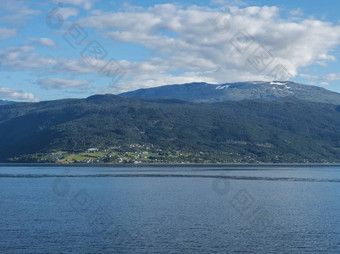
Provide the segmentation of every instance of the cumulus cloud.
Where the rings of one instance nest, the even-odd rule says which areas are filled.
[[[288,78],[296,76],[301,68],[314,64],[325,64],[336,59],[330,54],[331,50],[340,43],[340,26],[327,22],[311,19],[304,19],[297,21],[285,20],[280,17],[279,9],[274,6],[265,6],[261,7],[253,6],[242,8],[235,6],[230,6],[228,13],[222,13],[218,10],[206,7],[191,6],[186,8],[172,4],[163,4],[144,9],[139,8],[133,11],[107,12],[97,11],[79,21],[83,26],[98,29],[108,38],[116,41],[139,44],[151,50],[160,57],[152,58],[141,62],[125,64],[129,77],[132,82],[159,84],[179,79],[183,81],[188,80],[186,75],[195,74],[191,77],[218,82],[252,80],[275,80],[277,68],[286,73],[283,77]],[[219,32],[216,22],[224,22],[226,29]],[[179,75],[171,75],[175,71],[186,72]],[[158,81],[155,75],[165,79]],[[143,73],[138,71],[144,69]]]
[[[8,38],[13,37],[16,35],[17,35],[17,30],[12,28],[6,28],[0,27],[0,40]]]
[[[293,16],[303,16],[304,15],[302,10],[300,9],[302,8],[297,8],[292,10],[291,9],[290,14]]]
[[[68,18],[74,16],[72,17],[77,17],[79,12],[78,9],[69,7],[68,8],[64,7],[66,8],[59,8],[58,12],[65,20],[68,19]]]
[[[55,47],[57,45],[56,42],[49,38],[31,38],[30,41],[34,43],[37,43],[44,46],[51,47]]]
[[[340,73],[331,73],[325,76],[324,77],[325,80],[328,81],[339,81],[340,79]]]
[[[226,1],[236,3],[229,6],[225,12],[215,8],[195,6],[184,7],[178,4],[161,4],[146,8],[130,6],[115,12],[109,12],[97,10],[93,11],[77,21],[85,29],[92,28],[105,38],[95,38],[117,42],[137,44],[151,50],[149,56],[139,61],[121,58],[116,61],[127,71],[122,80],[108,88],[116,92],[120,92],[142,87],[149,87],[167,84],[201,81],[216,83],[256,80],[272,80],[289,79],[299,74],[304,67],[316,64],[324,65],[337,59],[330,52],[340,44],[340,26],[331,23],[304,17],[299,14],[300,10],[293,10],[290,17],[283,19],[279,8],[275,6],[253,6],[241,7],[239,1]],[[40,68],[47,69],[47,74],[92,74],[105,75],[82,59],[67,59],[45,57],[36,52],[34,47],[23,46],[5,49],[0,52],[0,65],[9,70],[31,70]],[[70,4],[88,9],[92,8],[94,1],[90,0],[64,0],[63,4]],[[79,14],[76,9],[62,6],[68,16],[75,16]],[[110,54],[110,48],[105,48],[108,52],[108,58],[98,61],[100,66],[104,66],[110,58],[115,56]],[[63,86],[60,82],[46,85],[49,89]],[[225,1],[213,0],[214,4],[225,4]],[[45,45],[53,43],[39,41]],[[293,18],[299,15],[299,19]]]
[[[46,89],[65,89],[72,88],[83,89],[87,89],[89,88],[88,83],[89,85],[89,82],[85,80],[66,79],[54,78],[49,78],[41,80],[40,79],[39,84],[40,86]]]
[[[71,4],[76,6],[80,6],[87,10],[91,9],[93,5],[96,0],[63,0],[62,3],[65,4]],[[54,0],[54,3],[58,3],[61,1],[59,0]]]
[[[213,5],[228,6],[235,6],[233,5],[240,6],[245,6],[248,4],[243,1],[239,0],[212,0],[209,2]]]
[[[330,84],[326,82],[320,82],[319,85],[322,86],[328,86]]]
[[[0,23],[4,24],[5,23],[13,25],[24,24],[30,19],[35,16],[36,16],[42,13],[41,12],[37,10],[30,8],[26,1],[14,0],[10,0],[12,1],[2,1],[1,3],[0,14]]]
[[[310,80],[315,80],[319,79],[319,76],[310,74],[301,73],[300,75],[299,73],[299,76],[305,79]]]
[[[85,62],[81,60],[61,59],[59,59],[59,60],[56,64],[50,71],[52,73],[74,74],[87,74],[96,73],[96,69],[90,66]]]
[[[33,45],[24,45],[19,47],[10,47],[6,49],[0,51],[0,65],[4,70],[13,71],[34,70],[39,71],[43,70],[47,74],[96,74],[105,76],[105,73],[101,72],[102,68],[109,63],[109,59],[105,60],[99,60],[91,59],[85,61],[80,55],[78,59],[59,58],[49,57],[45,57],[38,53]],[[51,46],[55,45],[55,42],[46,38],[34,38],[30,40],[33,42]]]
[[[57,63],[56,59],[51,58],[43,57],[36,53],[30,53],[35,49],[34,47],[25,45],[20,47],[11,47],[0,51],[0,66],[7,70],[30,70],[38,68],[43,68]]]
[[[23,92],[19,90],[8,88],[0,87],[0,98],[7,100],[14,100],[23,101],[36,102],[40,100],[31,93],[29,93]]]

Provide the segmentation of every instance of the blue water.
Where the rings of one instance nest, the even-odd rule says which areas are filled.
[[[340,253],[340,166],[246,166],[162,167],[29,167],[0,165],[0,253]]]

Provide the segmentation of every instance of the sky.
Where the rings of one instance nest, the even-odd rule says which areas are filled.
[[[127,1],[73,0],[12,0],[2,2],[0,12],[0,99],[31,102],[67,98],[84,98],[95,94],[118,93],[144,88],[193,82],[223,83],[243,81],[257,81],[290,80],[295,82],[323,87],[340,93],[340,27],[338,11],[340,7],[340,1],[328,0],[275,0],[249,0],[141,1],[131,0]]]

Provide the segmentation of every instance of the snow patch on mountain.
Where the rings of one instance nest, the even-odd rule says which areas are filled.
[[[275,82],[273,81],[269,83],[272,85],[277,85],[286,86],[288,82]]]
[[[226,89],[230,87],[230,85],[220,85],[216,87],[217,90]]]

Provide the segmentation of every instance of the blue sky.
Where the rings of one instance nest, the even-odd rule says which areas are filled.
[[[306,84],[321,86],[340,93],[340,27],[338,13],[340,2],[328,0],[272,1],[237,0],[161,1],[143,1],[55,0],[45,1],[13,0],[2,4],[0,12],[0,99],[23,101],[33,101],[57,99],[74,97],[81,98],[100,93],[111,93],[115,94],[126,91],[169,84],[177,84],[198,81],[221,83],[240,81],[271,80],[291,80]]]

